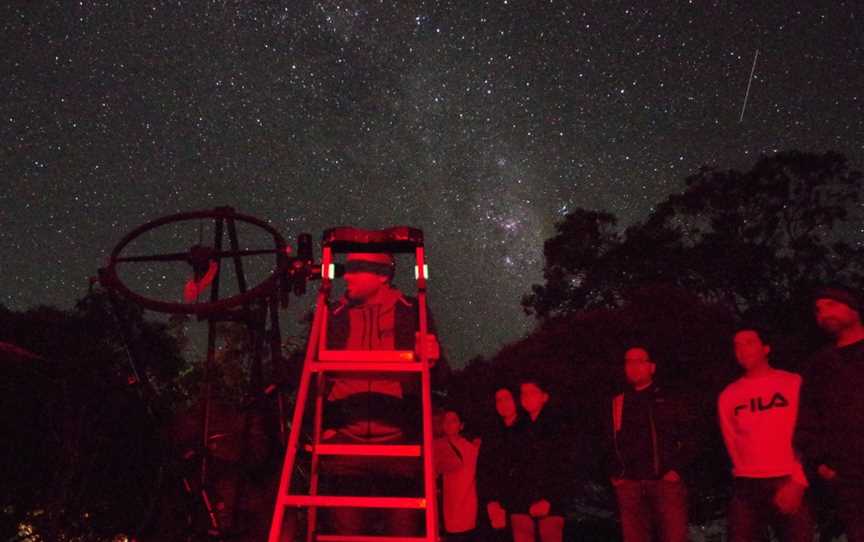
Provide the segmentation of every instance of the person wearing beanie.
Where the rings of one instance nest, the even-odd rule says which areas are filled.
[[[733,495],[728,508],[727,522],[729,542],[748,542],[756,539],[766,524],[771,525],[780,540],[787,542],[813,542],[814,526],[807,502],[803,498],[808,482],[792,443],[798,411],[801,377],[797,374],[773,368],[769,360],[770,346],[761,330],[742,326],[733,337],[734,356],[745,373],[726,387],[718,397],[717,414],[725,445],[733,466]]]
[[[802,453],[806,464],[814,474],[811,479],[817,478],[825,483],[835,498],[838,516],[843,523],[848,542],[864,542],[864,475],[864,326],[861,315],[862,307],[862,296],[851,289],[831,287],[818,290],[813,297],[813,306],[816,323],[832,338],[832,344],[813,355],[805,375],[801,391],[801,407],[795,440],[796,446]]]
[[[643,346],[635,346],[625,351],[624,370],[630,389],[612,399],[607,431],[606,455],[607,459],[607,472],[617,498],[623,542],[641,542],[653,539],[652,534],[656,529],[662,542],[686,542],[688,534],[688,497],[683,475],[697,454],[692,411],[681,399],[658,386],[654,378],[657,365]]]
[[[395,268],[393,256],[385,253],[348,253],[344,266],[345,294],[330,308],[327,325],[327,348],[333,350],[399,350],[418,351],[419,310],[417,300],[404,294],[392,284]],[[420,437],[421,417],[419,384],[415,375],[381,373],[341,376],[328,379],[325,395],[324,429],[321,442],[336,444],[414,444]],[[335,456],[321,458],[322,483],[345,495],[414,496],[422,494],[422,465],[418,458],[376,458]],[[422,531],[422,513],[416,510],[334,508],[329,511],[332,532],[343,535],[376,535],[415,536]],[[434,324],[427,307],[428,331],[426,349],[433,371],[433,380],[440,380],[447,368],[445,361],[439,360],[440,350],[434,331]]]

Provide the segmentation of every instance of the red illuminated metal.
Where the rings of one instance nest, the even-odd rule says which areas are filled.
[[[310,496],[288,495],[283,500],[284,504],[293,506],[338,508],[339,507],[376,508],[401,509],[424,509],[426,505],[426,498],[398,497],[370,497],[348,496]],[[389,536],[383,539],[390,540]]]
[[[419,363],[403,364],[388,363],[366,362],[351,363],[346,361],[340,362],[316,362],[311,369],[314,372],[378,372],[382,373],[403,372],[422,372],[422,368]]]
[[[358,456],[385,457],[420,457],[421,453],[421,446],[415,445],[363,445],[341,444],[319,444],[316,448],[318,455],[335,455]],[[312,451],[311,446],[307,446],[307,450]]]
[[[342,361],[354,363],[357,362],[376,362],[380,363],[389,362],[411,362],[416,361],[416,357],[413,351],[379,351],[357,350],[323,350],[319,350],[318,360],[323,361]]]
[[[427,542],[427,537],[397,537],[375,536],[349,535],[318,535],[315,539],[319,542],[404,542]]]

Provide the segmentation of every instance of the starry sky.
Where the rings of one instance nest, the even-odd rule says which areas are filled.
[[[694,2],[346,0],[255,2],[232,0],[111,2],[4,2],[0,10],[0,74],[0,303],[16,311],[44,303],[70,309],[120,238],[137,226],[165,215],[226,205],[269,222],[289,240],[309,231],[317,242],[323,229],[341,224],[375,229],[403,223],[424,229],[431,275],[430,296],[444,346],[455,367],[476,355],[490,355],[530,330],[534,322],[523,314],[518,301],[542,276],[542,244],[566,212],[578,207],[611,211],[625,225],[645,218],[655,204],[683,187],[683,178],[705,164],[746,169],[762,154],[791,149],[844,152],[855,169],[864,167],[864,13],[861,2]],[[130,278],[143,294],[179,301],[183,279],[181,271],[145,270]],[[165,251],[194,244],[210,225],[186,223],[146,240],[139,250]],[[311,295],[297,300],[295,311],[309,306]],[[409,272],[400,266],[402,286]]]

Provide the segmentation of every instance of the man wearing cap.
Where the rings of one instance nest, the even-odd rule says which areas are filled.
[[[862,301],[860,294],[844,288],[821,288],[813,297],[816,323],[833,338],[833,344],[817,353],[812,359],[801,388],[801,407],[796,435],[796,447],[802,451],[805,461],[829,487],[836,498],[837,512],[844,525],[849,542],[864,542],[864,470],[864,326],[861,319]]]
[[[418,351],[419,307],[416,299],[405,296],[391,284],[395,268],[393,256],[382,253],[349,253],[346,259],[344,279],[346,284],[345,295],[331,307],[328,319],[327,342],[329,350],[401,350]],[[325,429],[322,436],[323,442],[357,444],[401,444],[418,442],[421,424],[420,393],[416,375],[388,375],[383,374],[330,378],[326,392]],[[322,462],[322,472],[334,475],[333,486],[345,495],[416,496],[422,492],[422,469],[418,458],[331,457]],[[377,529],[379,534],[413,536],[419,532],[420,516],[417,511],[398,509],[386,511],[338,508],[331,510],[332,528],[338,534],[371,535]],[[429,330],[426,347],[428,358],[434,364],[440,354],[431,317],[427,314]],[[436,362],[433,373],[440,374],[447,364]]]

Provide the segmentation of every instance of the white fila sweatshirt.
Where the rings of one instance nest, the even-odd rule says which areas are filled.
[[[734,477],[759,478],[790,476],[803,485],[808,485],[802,466],[793,449],[792,442],[798,412],[801,381],[800,375],[781,370],[772,369],[769,373],[759,377],[742,377],[727,386],[720,394],[718,400],[718,417],[726,447],[733,464]]]

